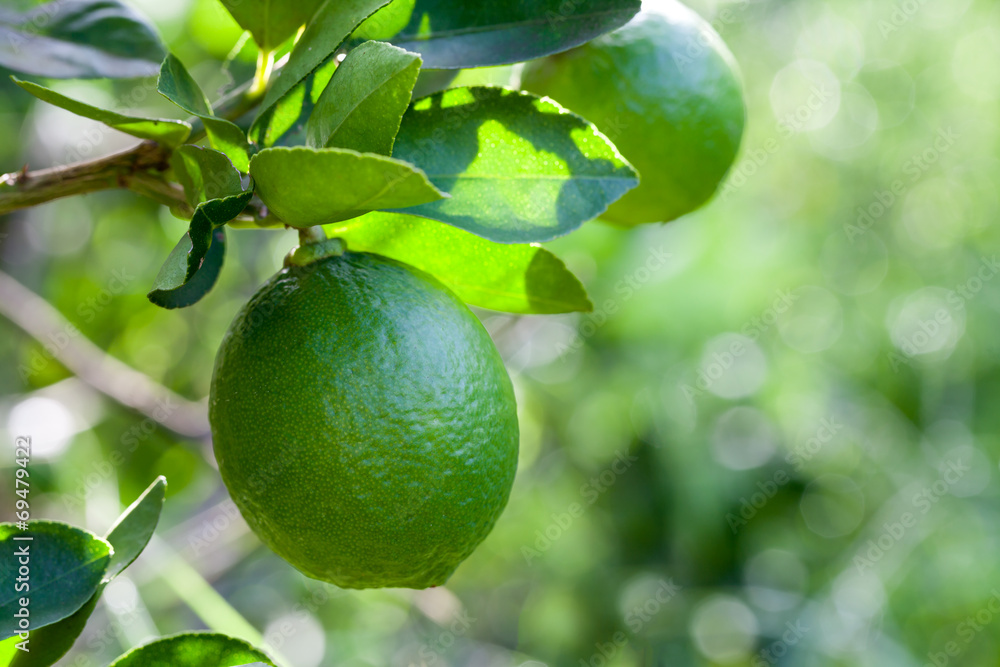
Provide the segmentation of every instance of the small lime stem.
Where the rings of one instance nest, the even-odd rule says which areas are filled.
[[[251,99],[255,99],[263,95],[266,90],[274,65],[274,52],[261,50],[258,55],[256,71],[252,86],[247,92],[247,97]]]
[[[303,246],[315,243],[320,243],[327,240],[327,237],[321,226],[311,226],[313,227],[298,228],[299,240],[300,245]]]

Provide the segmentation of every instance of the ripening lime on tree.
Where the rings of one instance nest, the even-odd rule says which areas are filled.
[[[622,28],[574,49],[527,64],[522,76],[523,89],[548,96],[587,118],[608,136],[643,177],[640,185],[612,204],[601,218],[619,225],[672,221],[700,207],[711,198],[733,163],[740,146],[745,120],[742,86],[735,59],[714,29],[700,16],[676,0],[661,0]]]
[[[734,159],[743,127],[743,104],[732,56],[696,15],[677,4],[663,14],[639,14],[640,0],[500,0],[483,4],[435,0],[222,1],[258,45],[257,74],[212,103],[178,57],[167,52],[150,24],[117,0],[78,0],[71,8],[53,3],[41,24],[34,10],[4,13],[0,27],[18,37],[18,50],[0,50],[0,65],[28,75],[53,78],[156,78],[157,90],[178,107],[177,118],[143,118],[94,107],[27,80],[14,79],[30,95],[144,140],[130,151],[44,173],[9,174],[0,179],[0,214],[72,194],[122,186],[161,202],[190,225],[151,282],[149,301],[168,309],[193,306],[212,289],[223,267],[228,234],[296,228],[301,242],[236,316],[221,344],[212,378],[209,415],[221,476],[247,522],[268,547],[310,577],[353,588],[440,586],[488,535],[507,503],[517,466],[518,428],[514,389],[497,350],[468,305],[517,314],[551,314],[591,310],[584,288],[559,259],[540,245],[601,217],[625,225],[671,219],[705,203]],[[188,653],[213,666],[264,658],[222,637],[183,635],[153,643],[123,657],[121,664],[166,664]],[[522,91],[490,86],[455,87],[424,94],[451,81],[447,71],[528,62]]]

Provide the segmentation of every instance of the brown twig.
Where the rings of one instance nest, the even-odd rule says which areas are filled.
[[[169,166],[170,150],[153,141],[145,141],[127,150],[93,160],[29,172],[26,167],[20,171],[0,175],[0,215],[16,210],[33,206],[64,197],[123,187],[134,190],[146,196],[155,191],[158,199],[169,198],[171,204],[184,204],[184,197],[179,188],[174,188],[161,178],[156,178],[168,187],[149,188],[154,174],[163,173]]]
[[[0,271],[0,313],[35,339],[46,344],[48,352],[81,380],[113,400],[146,416],[179,435],[201,439],[209,437],[210,429],[204,404],[187,400],[103,351],[85,337],[48,302],[22,285],[6,273]],[[58,346],[50,343],[59,340]]]

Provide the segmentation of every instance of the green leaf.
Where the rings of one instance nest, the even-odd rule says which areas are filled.
[[[250,134],[256,142],[264,147],[302,145],[306,143],[306,126],[315,106],[337,68],[338,62],[331,57],[297,84],[256,120]]]
[[[288,61],[275,78],[265,96],[258,117],[251,128],[250,135],[257,143],[267,146],[273,144],[264,141],[268,126],[273,124],[271,107],[287,94],[293,93],[300,83],[325,63],[329,64],[337,50],[345,41],[354,29],[389,0],[327,0],[316,13],[292,51]],[[272,141],[281,135],[271,132]],[[304,89],[300,94],[305,95]]]
[[[154,140],[171,147],[180,145],[187,139],[191,131],[191,127],[188,123],[177,120],[148,118],[129,116],[92,106],[65,96],[41,85],[11,77],[16,84],[38,99],[83,117],[103,123],[114,129],[139,138]]]
[[[387,5],[377,11],[360,25],[351,36],[351,40],[373,40],[388,41],[401,32],[409,24],[415,8],[416,0],[394,0]]]
[[[12,664],[12,660],[15,658],[17,653],[22,653],[16,648],[16,644],[22,640],[15,636],[2,641],[0,641],[0,666],[5,667]]]
[[[8,583],[0,591],[0,641],[21,632],[15,612],[20,614],[22,598],[29,598],[30,629],[34,630],[68,617],[82,607],[97,590],[108,567],[113,549],[107,541],[84,530],[60,522],[46,521],[31,521],[27,531],[19,530],[15,524],[0,523],[0,575],[0,580]],[[29,568],[29,589],[17,591],[15,581],[22,565]],[[28,549],[27,563],[23,562],[21,554],[24,548]]]
[[[391,155],[393,143],[403,115],[407,109],[420,68],[420,56],[382,42],[368,41],[351,51],[337,70],[316,104],[306,127],[309,146],[349,148],[356,151]]]
[[[157,525],[165,498],[166,478],[160,475],[122,514],[104,538],[111,544],[114,550],[104,581],[109,582],[132,563],[147,545]]]
[[[146,297],[155,305],[168,309],[187,307],[197,302],[214,287],[220,273],[225,253],[225,230],[221,227],[214,230],[210,245],[200,267],[190,280],[185,281],[184,277],[188,264],[188,257],[192,248],[190,236],[186,233],[168,257],[156,279],[153,290]]]
[[[220,634],[212,633],[186,633],[159,639],[130,651],[113,662],[109,667],[237,667],[252,662],[258,662],[268,666],[274,667],[274,663],[261,651],[244,641]]]
[[[500,88],[476,87],[451,89],[414,102],[404,117],[394,146],[394,156],[419,166],[437,188],[449,192],[452,198],[412,207],[401,211],[446,222],[494,241],[505,243],[525,243],[547,241],[567,233],[604,212],[610,204],[639,183],[637,174],[608,140],[593,125],[549,99]]]
[[[208,99],[180,61],[169,53],[164,60],[160,69],[157,87],[158,92],[182,109],[202,120],[211,145],[218,150],[226,154],[237,168],[244,172],[248,170],[250,146],[244,133],[239,127],[227,120],[215,117]]]
[[[554,254],[536,245],[502,244],[492,242],[445,224],[409,215],[375,212],[344,225],[327,227],[328,234],[346,240],[349,250],[375,253],[409,264],[434,276],[469,304],[498,311],[528,314],[550,314],[593,310],[582,284]]]
[[[88,601],[72,615],[55,623],[31,632],[30,652],[17,651],[8,667],[49,667],[68,652],[85,627],[106,585],[132,562],[146,546],[158,521],[165,494],[166,480],[161,475],[120,517],[104,538],[111,544],[114,551],[102,582]],[[0,656],[0,665],[7,665]]]
[[[91,597],[83,606],[70,616],[50,625],[31,631],[30,637],[29,652],[17,651],[8,667],[50,667],[68,652],[84,629],[97,604],[105,585],[102,583]],[[5,664],[0,657],[0,666]]]
[[[228,183],[224,171],[214,186],[222,194],[236,189],[236,193],[203,200],[195,209],[188,231],[175,246],[155,279],[153,289],[146,296],[152,303],[169,309],[189,306],[201,299],[215,285],[224,261],[226,240],[223,226],[241,213],[255,193],[252,188],[245,191],[240,190],[238,173],[234,182],[230,173]],[[213,152],[208,150],[199,155],[198,148],[179,150],[182,160],[190,158],[194,167],[184,161],[184,186],[188,197],[195,199],[206,196],[211,187],[204,180],[199,183],[196,178],[205,179],[206,173],[220,173],[199,171],[202,164],[195,164],[199,158],[206,162],[219,159],[211,157]]]
[[[397,1],[368,20],[376,26],[399,25],[405,13],[410,12],[405,26],[391,41],[397,45],[422,55],[425,67],[433,69],[450,69],[510,64],[540,57],[572,48],[624,25],[637,13],[641,5],[641,0],[492,0],[488,2],[456,2],[452,0],[417,0],[412,9]],[[365,32],[379,32],[366,24]]]
[[[324,0],[221,0],[223,4],[241,27],[250,32],[254,40],[263,51],[272,51],[295,33],[301,25],[306,24],[320,6]]]
[[[300,147],[263,149],[251,159],[250,169],[259,197],[276,215],[291,226],[304,227],[346,220],[374,210],[407,206],[433,201],[447,197],[430,183],[424,173],[406,162],[379,155],[336,148],[314,149]]]
[[[194,207],[207,201],[242,193],[243,189],[239,172],[226,155],[221,152],[192,145],[184,145],[174,151],[170,160],[174,173],[184,190],[187,201]]]
[[[52,78],[127,78],[154,76],[166,52],[153,26],[125,4],[116,0],[58,0],[39,5],[22,14],[6,8],[0,9],[0,66],[25,73]]]

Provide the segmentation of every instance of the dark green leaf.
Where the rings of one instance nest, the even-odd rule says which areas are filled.
[[[638,12],[641,0],[492,0],[488,2],[456,2],[452,0],[417,0],[410,11],[405,26],[392,40],[397,45],[422,55],[425,67],[435,69],[450,69],[508,64],[537,58],[571,48],[624,25]],[[374,25],[398,26],[409,7],[397,1],[370,19]]]
[[[362,21],[390,0],[328,0],[317,12],[292,51],[286,65],[282,67],[266,94],[260,108],[260,112],[251,129],[250,135],[258,144],[272,145],[264,140],[266,134],[273,134],[272,143],[281,134],[269,133],[267,128],[274,122],[270,117],[274,105],[322,65],[332,60],[335,53],[351,33]],[[303,99],[306,90],[302,90]]]
[[[69,617],[86,603],[100,586],[103,576],[109,565],[113,547],[106,541],[86,531],[63,523],[50,521],[31,521],[27,531],[19,530],[15,524],[0,523],[0,581],[5,582],[0,592],[0,641],[20,632],[17,614],[24,608],[20,604],[21,598],[29,598],[30,629],[34,630]],[[20,565],[28,566],[30,590],[16,591],[15,584]],[[20,549],[28,548],[27,564],[21,561]]]
[[[436,70],[422,69],[412,92],[412,99],[415,100],[447,89],[462,71],[457,69],[449,70]]]
[[[248,168],[250,147],[244,132],[232,122],[214,116],[209,101],[197,83],[190,75],[179,59],[169,53],[162,63],[157,84],[158,92],[185,111],[202,119],[211,145],[218,150],[226,154],[237,168],[245,172]]]
[[[176,177],[183,187],[186,198],[193,207],[210,200],[243,193],[240,173],[226,156],[221,152],[192,145],[184,145],[174,151],[170,161]]]
[[[268,656],[244,641],[221,634],[211,633],[186,633],[163,638],[133,649],[113,662],[109,667],[237,667],[255,662],[274,667]]]
[[[187,307],[195,303],[211,290],[219,276],[225,255],[225,230],[221,227],[213,231],[212,241],[200,267],[191,280],[184,282],[183,276],[188,264],[188,258],[192,245],[189,235],[185,234],[168,258],[156,279],[154,289],[146,296],[154,304],[167,309]],[[175,287],[168,286],[177,282],[181,283]]]
[[[344,239],[350,250],[376,253],[408,264],[433,275],[467,303],[492,310],[528,314],[549,314],[592,310],[591,304],[582,285],[556,256],[541,247],[530,245],[495,243],[445,224],[409,215],[374,212],[340,227],[332,226],[326,229],[330,235]]]
[[[253,157],[250,167],[257,193],[270,210],[289,225],[303,227],[341,221],[378,209],[393,208],[438,200],[448,196],[432,186],[424,173],[405,162],[384,156],[336,148],[316,149],[300,147],[264,149]]]
[[[394,148],[395,157],[420,166],[434,185],[452,197],[400,211],[443,221],[497,242],[524,243],[547,241],[567,233],[603,213],[609,205],[638,184],[638,176],[607,139],[594,126],[549,99],[500,88],[454,88],[414,102],[403,119]]]
[[[116,0],[58,0],[40,5],[24,13],[18,13],[9,9],[0,9],[0,66],[30,74],[52,78],[129,78],[155,75],[165,51],[152,25],[125,4]]]
[[[221,0],[240,26],[251,33],[254,40],[263,51],[272,51],[295,33],[299,27],[305,24],[322,4],[323,0]]]
[[[335,147],[352,149],[356,151],[391,155],[393,143],[403,115],[407,109],[420,67],[419,56],[382,42],[369,41],[351,51],[336,71],[313,110],[306,127],[308,144],[315,147]]]
[[[147,296],[151,302],[165,308],[176,308],[189,306],[201,299],[215,285],[224,260],[226,238],[222,227],[242,212],[253,196],[253,188],[237,193],[210,199],[197,205],[187,233],[182,238],[172,251],[155,279],[153,289]],[[239,187],[238,174],[236,180],[224,181],[220,189]],[[186,178],[191,178],[192,174],[203,176],[196,166],[188,169]],[[189,150],[185,147],[183,154],[197,158],[196,147]],[[185,184],[185,190],[197,191],[198,187],[194,182]],[[211,155],[212,151],[204,151],[203,159]]]
[[[154,140],[171,147],[180,145],[186,140],[192,130],[188,123],[178,120],[145,118],[123,115],[109,110],[101,109],[67,97],[50,89],[31,82],[24,81],[11,77],[16,84],[36,98],[80,116],[103,123],[114,129],[139,138]]]
[[[50,667],[69,651],[85,627],[96,606],[104,587],[103,582],[98,589],[84,605],[70,616],[55,623],[36,630],[32,630],[30,637],[29,652],[18,651],[8,667]],[[0,666],[5,664],[0,656]]]
[[[82,632],[100,597],[105,585],[127,567],[145,547],[158,521],[164,498],[166,480],[161,476],[122,514],[105,538],[113,548],[109,567],[100,586],[86,603],[72,615],[53,624],[31,632],[30,652],[18,651],[8,667],[49,667],[67,653]],[[0,665],[7,665],[0,656]]]
[[[250,190],[243,193],[205,202],[197,207],[189,228],[189,236],[192,244],[192,248],[189,256],[186,281],[190,281],[201,267],[202,262],[215,238],[213,231],[221,227],[241,213],[252,197],[254,191]]]
[[[165,498],[166,478],[160,475],[143,493],[135,502],[126,509],[106,535],[105,539],[111,544],[114,550],[105,578],[106,582],[111,580],[132,563],[147,545],[157,525]]]

